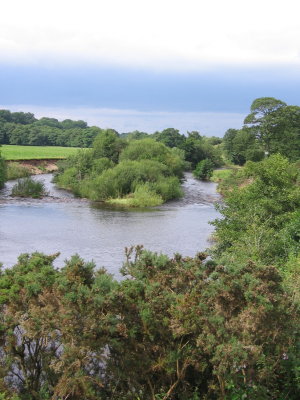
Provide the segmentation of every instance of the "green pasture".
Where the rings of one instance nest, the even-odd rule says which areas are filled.
[[[30,146],[8,145],[2,145],[0,148],[1,153],[6,160],[20,160],[43,159],[63,159],[75,153],[79,148],[67,147],[45,146]]]

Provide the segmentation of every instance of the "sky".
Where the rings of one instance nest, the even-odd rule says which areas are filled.
[[[80,0],[11,0],[1,4],[0,25],[0,107],[16,111],[31,111],[38,117],[47,116],[62,119],[68,118],[85,120],[91,125],[114,128],[121,133],[136,130],[152,132],[170,127],[178,128],[182,133],[196,130],[206,135],[222,136],[228,128],[240,128],[254,98],[262,97],[276,97],[289,104],[300,105],[300,37],[299,6],[296,0],[279,1],[275,0],[253,0],[249,2],[239,0],[159,0]]]

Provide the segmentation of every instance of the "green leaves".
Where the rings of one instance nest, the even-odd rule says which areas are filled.
[[[250,262],[227,266],[220,265],[210,260],[205,263],[205,254],[201,253],[194,258],[177,255],[172,258],[147,251],[140,247],[127,249],[127,261],[122,271],[127,276],[119,283],[103,270],[96,271],[93,263],[86,262],[76,255],[66,262],[62,269],[56,270],[53,266],[54,257],[41,254],[22,255],[17,265],[0,273],[1,308],[0,333],[1,360],[0,365],[0,389],[5,385],[8,396],[18,384],[20,399],[42,399],[54,397],[70,397],[75,400],[105,398],[132,399],[139,395],[143,400],[161,398],[166,400],[170,398],[191,399],[197,392],[199,397],[220,398],[246,392],[259,400],[265,391],[274,396],[282,392],[282,379],[286,380],[286,357],[296,356],[294,333],[297,329],[297,310],[291,307],[291,300],[283,289],[281,277],[276,268],[260,266]],[[294,379],[294,372],[289,371],[290,386]],[[296,393],[290,399],[297,399]]]
[[[193,172],[193,175],[197,178],[203,180],[209,180],[213,173],[213,170],[214,166],[211,160],[207,159],[204,159],[197,164],[196,168]]]
[[[285,237],[286,227],[293,218],[294,213],[300,206],[300,190],[297,184],[298,168],[280,155],[274,155],[258,163],[248,162],[243,169],[237,175],[233,184],[226,190],[224,202],[219,208],[223,218],[215,221],[217,241],[216,252],[224,258],[228,254],[237,259],[241,257],[250,258],[265,263],[272,263],[281,262],[288,257],[289,250]]]

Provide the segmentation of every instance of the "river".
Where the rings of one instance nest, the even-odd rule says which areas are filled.
[[[185,193],[182,199],[170,202],[156,208],[146,210],[126,209],[114,209],[94,204],[84,199],[75,198],[71,193],[58,189],[51,182],[52,174],[36,175],[34,179],[43,180],[50,195],[40,200],[36,199],[19,199],[10,197],[11,189],[15,181],[7,182],[5,188],[0,191],[0,260],[6,268],[16,264],[18,254],[39,251],[47,254],[62,253],[55,262],[55,266],[62,266],[64,260],[77,253],[87,261],[94,260],[98,268],[102,266],[119,278],[119,270],[124,260],[124,248],[133,245],[142,244],[147,249],[172,255],[177,252],[187,256],[194,256],[196,252],[205,250],[209,245],[209,240],[214,228],[208,223],[219,216],[213,205],[219,199],[215,183],[198,181],[188,172],[182,185]]]

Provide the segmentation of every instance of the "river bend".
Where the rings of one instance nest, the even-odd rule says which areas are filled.
[[[0,192],[0,260],[6,268],[16,264],[17,258],[20,253],[39,251],[48,254],[59,252],[62,253],[55,262],[57,266],[63,265],[63,260],[76,253],[80,254],[85,260],[94,260],[97,267],[104,266],[117,277],[120,277],[119,270],[124,260],[124,248],[132,245],[143,244],[145,248],[170,255],[178,252],[186,256],[194,256],[196,252],[204,250],[209,246],[209,240],[214,228],[208,223],[219,216],[213,205],[219,198],[216,189],[216,184],[209,182],[203,182],[195,180],[190,173],[186,173],[183,185],[185,195],[182,199],[170,202],[159,207],[148,210],[116,209],[100,206],[83,199],[74,198],[72,194],[66,191],[58,189],[51,183],[52,175],[48,174],[35,176],[34,179],[43,180],[50,196],[40,200],[30,199],[18,199],[10,197],[11,189],[15,182],[11,181]]]

